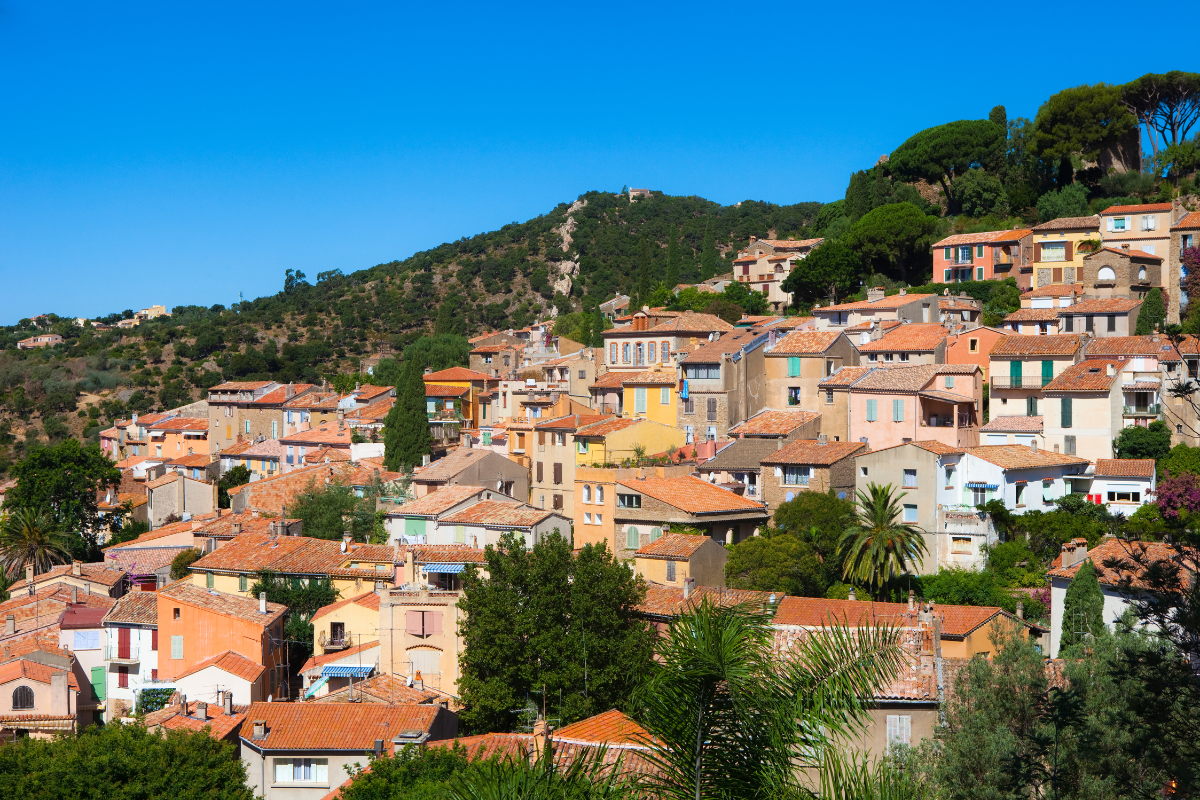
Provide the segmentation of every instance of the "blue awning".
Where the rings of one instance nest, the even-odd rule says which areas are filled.
[[[465,564],[461,563],[437,563],[433,564],[421,564],[421,570],[427,573],[445,573],[454,574],[461,573],[465,568]]]
[[[689,399],[689,386],[686,379],[682,381],[682,388],[680,394],[681,399]]]
[[[314,696],[317,691],[328,682],[329,678],[327,676],[323,676],[313,683],[305,693],[305,699]]]
[[[983,482],[978,482],[972,481],[966,483],[966,488],[978,488],[995,490],[999,488],[998,484],[991,484]]]
[[[327,665],[322,668],[322,676],[327,678],[332,677],[365,677],[375,670],[374,665]]]

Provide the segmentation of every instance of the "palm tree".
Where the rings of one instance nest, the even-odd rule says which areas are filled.
[[[675,800],[699,800],[703,798],[811,798],[811,793],[801,784],[799,767],[818,766],[833,740],[860,732],[876,688],[895,676],[902,658],[897,631],[882,626],[851,631],[839,626],[806,632],[783,656],[776,652],[772,624],[773,605],[718,607],[704,598],[692,611],[677,618],[658,645],[658,656],[645,683],[634,697],[641,721],[651,737],[644,757],[654,768],[638,779],[646,796]]]
[[[901,514],[900,500],[906,493],[894,497],[891,483],[883,487],[871,482],[865,491],[857,491],[858,505],[855,519],[843,534],[839,546],[843,577],[869,587],[876,597],[886,584],[898,576],[909,573],[926,550],[923,532],[917,528],[899,521]]]
[[[5,517],[0,525],[0,568],[9,579],[16,580],[28,564],[33,564],[35,575],[49,570],[55,563],[65,563],[69,558],[69,539],[50,518],[33,509],[21,508],[14,510]]]

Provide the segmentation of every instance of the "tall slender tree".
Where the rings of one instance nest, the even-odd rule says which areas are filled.
[[[719,268],[719,255],[717,251],[713,227],[711,219],[706,225],[701,254],[701,281],[710,279],[716,275]]]
[[[1082,643],[1089,636],[1096,638],[1103,636],[1108,632],[1103,620],[1103,610],[1104,600],[1093,562],[1088,558],[1080,566],[1066,591],[1063,604],[1062,631],[1060,641],[1060,651],[1075,644]]]
[[[405,360],[400,382],[397,386],[397,398],[384,422],[385,466],[392,471],[408,470],[421,463],[422,457],[432,451],[432,442],[426,410],[425,387],[422,377],[424,370],[424,359],[418,356]]]
[[[665,283],[668,290],[673,293],[680,280],[681,262],[678,226],[673,224],[670,230],[667,257],[667,267]]]

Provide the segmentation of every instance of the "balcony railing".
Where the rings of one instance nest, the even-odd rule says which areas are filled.
[[[1151,405],[1123,405],[1123,415],[1128,416],[1158,416],[1161,412],[1161,404],[1153,404]]]
[[[351,645],[351,633],[347,631],[335,636],[328,636],[322,631],[319,637],[319,643],[325,651],[330,651],[346,649]]]
[[[996,389],[1040,389],[1052,381],[1054,377],[1046,376],[1004,376],[992,375],[991,380],[991,388]]]
[[[110,662],[131,664],[135,663],[139,663],[140,660],[137,646],[131,645],[124,647],[117,645],[106,645],[105,650],[105,660]]]

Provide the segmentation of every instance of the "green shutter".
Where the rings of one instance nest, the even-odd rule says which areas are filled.
[[[944,249],[944,259],[948,261],[952,259],[951,248],[946,246]]]
[[[239,590],[244,592],[248,590],[248,576],[244,574],[239,575]]]
[[[977,257],[982,258],[984,257],[984,245],[977,245],[976,249],[976,253]]]
[[[866,402],[866,407],[867,421],[877,421],[877,400],[873,399],[868,399]]]
[[[984,268],[979,266],[976,270],[977,274],[977,280],[981,281],[984,280]]]
[[[640,548],[640,538],[638,529],[634,526],[630,526],[627,530],[626,535],[626,548],[636,550]]]
[[[788,357],[788,377],[794,377],[799,376],[801,373],[800,357]]]
[[[1042,385],[1044,386],[1053,380],[1053,362],[1049,360],[1043,360],[1041,363],[1041,371]]]
[[[635,387],[635,412],[644,413],[646,412],[646,404],[647,400],[646,395],[646,388],[642,387]]]
[[[944,282],[948,283],[952,281],[952,269],[944,269]]]
[[[1014,360],[1010,362],[1010,388],[1020,388],[1022,384],[1022,374],[1023,362],[1019,360]]]
[[[904,421],[904,401],[900,399],[893,399],[893,422],[900,422]]]
[[[99,702],[105,702],[106,698],[106,686],[105,677],[106,668],[103,666],[91,667],[90,676],[91,683],[96,697]]]
[[[1037,405],[1037,396],[1031,396],[1027,398],[1027,416],[1037,416],[1038,412]]]
[[[422,519],[410,518],[405,518],[405,522],[404,535],[412,540],[426,533],[426,521]]]
[[[1072,398],[1068,397],[1061,398],[1061,427],[1066,428],[1072,427]]]

